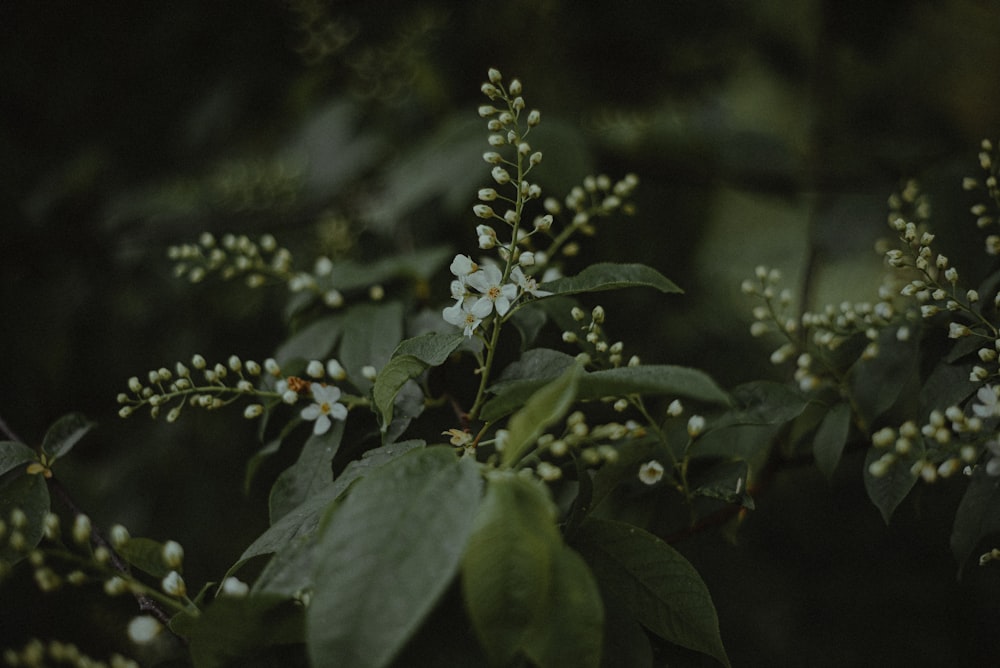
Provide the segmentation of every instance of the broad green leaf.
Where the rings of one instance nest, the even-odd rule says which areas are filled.
[[[576,397],[581,400],[597,399],[608,396],[625,396],[631,394],[672,396],[725,405],[730,405],[730,398],[706,373],[691,368],[669,365],[643,365],[635,367],[623,367],[586,373],[580,377]],[[494,421],[518,409],[532,393],[545,384],[545,380],[525,380],[501,385],[494,398],[485,404],[481,416],[485,421]]]
[[[459,332],[448,334],[430,333],[401,342],[394,351],[390,360],[379,372],[376,378],[373,390],[373,400],[378,413],[381,427],[384,432],[392,421],[396,396],[405,383],[420,374],[430,366],[439,366],[462,343],[465,337]]]
[[[719,500],[728,503],[739,504],[751,510],[755,507],[753,500],[746,491],[749,471],[748,462],[741,460],[720,462],[698,477],[693,482],[695,495]]]
[[[586,562],[570,547],[562,544],[562,548],[554,553],[551,568],[551,585],[545,611],[524,637],[523,651],[540,668],[563,668],[569,666],[580,668],[598,668],[601,662],[603,638],[603,605],[600,591]]]
[[[637,264],[597,263],[588,267],[575,276],[562,278],[541,285],[540,289],[550,292],[555,296],[611,290],[629,287],[651,287],[665,293],[683,293],[681,289],[671,281],[655,270],[645,265]]]
[[[0,560],[12,564],[22,560],[40,541],[44,532],[44,520],[50,509],[50,499],[47,485],[43,475],[14,475],[0,484],[0,518],[7,522],[7,529],[0,541]],[[19,530],[24,539],[24,546],[22,550],[15,550],[10,543],[11,535],[15,529],[9,523],[11,512],[16,509],[22,510],[27,518],[25,526]]]
[[[226,668],[237,665],[257,665],[253,661],[261,661],[264,656],[273,655],[287,658],[287,654],[282,654],[280,646],[300,645],[304,638],[303,608],[287,598],[271,595],[256,595],[245,597],[218,597],[195,620],[189,618],[176,625],[186,633],[193,664],[199,668]],[[265,665],[281,665],[278,660]],[[296,648],[296,654],[302,651]]]
[[[557,350],[544,348],[535,348],[524,353],[518,361],[512,363],[505,368],[499,378],[489,389],[492,393],[497,393],[511,385],[526,381],[535,382],[551,380],[559,376],[575,362],[575,357]]]
[[[904,387],[918,382],[917,374],[919,357],[918,340],[897,341],[895,330],[886,328],[881,331],[878,338],[879,354],[869,360],[863,358],[853,365],[848,374],[852,397],[860,418],[865,425],[869,425],[895,403]]]
[[[311,588],[314,580],[313,575],[316,569],[316,561],[322,557],[316,548],[319,532],[313,532],[296,538],[275,553],[254,581],[252,588],[253,593],[281,595],[287,597],[292,597]],[[326,508],[331,508],[335,500]]]
[[[978,389],[978,385],[969,381],[970,374],[974,365],[970,362],[962,364],[947,364],[942,362],[936,365],[921,388],[920,395],[921,404],[929,410],[936,408],[942,410],[951,405],[960,405]]]
[[[863,475],[866,490],[870,499],[879,510],[885,523],[888,524],[893,513],[898,506],[908,494],[916,482],[916,474],[910,471],[915,461],[914,455],[900,456],[894,464],[889,467],[887,473],[880,477],[873,476],[869,470],[871,463],[879,459],[883,453],[875,448],[870,448],[866,456]]]
[[[325,277],[320,277],[318,282],[321,288],[335,288],[342,291],[368,287],[375,284],[383,284],[394,278],[405,277],[427,281],[453,256],[450,248],[439,246],[417,250],[411,253],[393,256],[366,263],[340,260],[334,263],[331,272]]]
[[[510,322],[517,330],[521,338],[521,351],[525,350],[534,343],[542,329],[548,320],[546,313],[543,309],[535,307],[531,307],[529,303],[527,307],[518,309],[511,315]]]
[[[613,461],[609,461],[593,472],[593,490],[591,502],[591,507],[595,509],[612,496],[617,490],[621,490],[623,482],[637,480],[637,472],[640,465],[653,459],[668,461],[663,445],[654,437],[650,436],[645,438],[624,440],[617,447],[618,457]]]
[[[323,317],[309,324],[288,338],[277,350],[274,357],[279,363],[283,365],[294,359],[311,360],[324,360],[329,357],[343,331],[346,314],[342,313]]]
[[[352,307],[345,314],[344,331],[339,350],[339,359],[354,384],[364,391],[369,390],[371,383],[362,375],[362,369],[368,365],[380,370],[388,363],[394,350],[403,337],[403,308],[400,302],[362,303]]]
[[[630,613],[623,600],[613,593],[601,589],[605,616],[603,654],[601,668],[654,668],[653,653],[649,637],[643,627]]]
[[[1000,478],[989,476],[982,467],[977,467],[974,472],[956,513],[950,542],[952,551],[961,571],[981,540],[989,535],[1000,533]]]
[[[444,363],[465,339],[464,335],[460,332],[444,333],[432,332],[401,341],[393,352],[393,356],[400,355],[410,355],[422,361],[428,366],[438,366]]]
[[[813,443],[813,451],[817,466],[827,479],[831,479],[839,462],[850,431],[852,412],[851,406],[847,402],[842,402],[831,408],[823,419],[815,435]]]
[[[321,435],[311,434],[303,446],[297,461],[279,475],[270,492],[269,503],[270,524],[277,522],[280,518],[329,485],[333,480],[332,461],[339,448],[345,427],[344,421],[335,420],[327,432]]]
[[[555,380],[533,393],[522,408],[512,416],[508,423],[508,435],[501,454],[503,463],[507,465],[515,464],[529,447],[539,438],[547,427],[562,419],[572,406],[576,398],[578,382],[582,374],[582,366],[574,365]]]
[[[336,479],[333,483],[284,516],[260,535],[242,554],[239,559],[229,570],[227,575],[232,575],[247,561],[254,557],[279,551],[299,537],[315,531],[321,519],[333,502],[345,492],[355,481],[408,452],[424,446],[424,441],[414,440],[384,446],[365,453],[361,460],[352,461]]]
[[[163,558],[163,543],[145,537],[132,537],[116,549],[123,559],[136,568],[157,578],[162,578],[171,570],[176,570],[166,565]]]
[[[28,464],[37,461],[38,458],[36,452],[29,447],[21,443],[13,441],[0,441],[0,476],[17,468]]]
[[[310,657],[314,666],[363,667],[377,668],[388,665],[422,622],[455,575],[473,525],[480,498],[482,482],[475,462],[457,458],[452,448],[436,447],[410,452],[361,480],[321,528],[316,547],[324,557],[317,562],[313,595],[307,613],[307,634]]]
[[[553,564],[564,544],[556,526],[556,510],[546,487],[506,471],[490,475],[461,566],[461,579],[466,608],[480,642],[495,665],[507,665],[521,649],[536,625],[550,622],[544,615],[550,602]]]
[[[573,537],[573,544],[591,567],[605,597],[619,597],[635,619],[655,634],[672,643],[713,657],[728,668],[729,662],[720,635],[717,615],[708,590],[698,573],[688,561],[669,545],[650,533],[626,523],[592,518],[583,524]]]
[[[730,405],[731,400],[728,394],[718,386],[712,378],[702,371],[687,367],[668,365],[642,365],[634,367],[622,367],[590,373],[581,378],[579,399],[596,399],[606,396],[624,396],[629,394],[662,395],[681,397],[713,404]]]
[[[808,404],[808,400],[798,391],[785,384],[768,381],[755,381],[738,386],[732,390],[731,395],[737,407],[717,417],[709,419],[705,432],[734,425],[778,425],[783,424],[799,416]]]
[[[42,443],[42,450],[51,458],[61,457],[70,451],[75,445],[95,424],[85,418],[81,413],[71,413],[60,418],[47,430]]]

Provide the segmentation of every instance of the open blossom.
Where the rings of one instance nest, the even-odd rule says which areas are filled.
[[[346,406],[338,402],[342,393],[338,387],[331,385],[321,386],[318,382],[311,385],[314,403],[304,408],[301,412],[301,417],[306,420],[315,420],[313,433],[318,436],[327,432],[331,425],[331,419],[344,420],[348,412]]]
[[[538,284],[535,278],[525,274],[519,266],[513,269],[511,273],[511,278],[522,291],[530,294],[535,297],[543,297],[552,295],[553,293],[538,288]]]
[[[653,485],[660,481],[664,474],[664,467],[657,460],[652,460],[641,465],[639,469],[638,476],[641,481],[647,485]]]
[[[495,309],[498,314],[502,316],[508,312],[513,301],[517,296],[517,286],[510,283],[502,284],[503,277],[500,269],[495,266],[489,265],[467,276],[466,281],[469,286],[479,292],[481,295],[472,308],[481,312],[484,308],[483,303],[489,306],[487,314]]]
[[[982,418],[1000,417],[1000,398],[995,387],[990,385],[987,385],[980,388],[977,392],[977,398],[980,402],[973,405],[972,409],[975,415]]]
[[[453,306],[443,309],[442,313],[444,320],[448,323],[462,328],[466,337],[471,337],[475,330],[492,310],[492,302],[466,297],[459,297],[458,301]]]

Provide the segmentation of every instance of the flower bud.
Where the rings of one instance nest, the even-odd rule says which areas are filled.
[[[72,532],[73,539],[78,544],[83,545],[88,543],[90,539],[92,527],[91,522],[88,516],[83,514],[79,514],[75,516]]]
[[[161,588],[167,595],[179,598],[186,596],[186,586],[183,579],[177,571],[172,570],[161,580]]]
[[[527,123],[529,127],[537,126],[540,122],[540,112],[537,110],[532,110],[528,115],[527,119]]]
[[[177,542],[169,539],[162,547],[161,555],[165,566],[172,569],[177,569],[182,565],[184,554],[183,547]]]

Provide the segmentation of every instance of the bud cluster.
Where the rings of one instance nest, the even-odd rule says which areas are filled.
[[[606,316],[605,309],[599,305],[593,308],[589,314],[590,318],[587,324],[582,324],[587,318],[588,314],[578,306],[571,307],[571,316],[573,320],[581,324],[578,331],[569,330],[562,332],[562,338],[564,342],[578,345],[582,351],[582,358],[585,363],[596,368],[612,368],[622,366],[624,345],[621,341],[609,343],[603,328]],[[636,366],[640,363],[638,356],[634,356],[627,361],[627,366]]]
[[[209,364],[201,355],[195,354],[190,361],[190,367],[178,361],[173,372],[165,368],[149,371],[144,379],[134,375],[128,382],[129,392],[118,393],[119,416],[126,419],[141,407],[150,406],[150,415],[155,419],[166,409],[166,420],[174,422],[186,405],[212,410],[226,406],[242,398],[255,400],[244,408],[244,417],[252,419],[262,416],[265,411],[265,403],[294,405],[303,397],[313,397],[317,393],[324,394],[325,416],[340,397],[340,390],[319,382],[315,388],[313,383],[328,378],[339,382],[347,379],[347,372],[335,358],[324,363],[314,359],[307,364],[305,372],[309,379],[285,375],[276,360],[267,357],[262,364],[252,360],[242,360],[236,355],[230,356],[226,363]],[[375,370],[371,369],[369,374],[374,380]],[[335,392],[327,404],[325,398]]]
[[[318,258],[311,272],[294,270],[292,262],[292,256],[288,248],[280,247],[272,235],[264,234],[256,242],[245,235],[226,234],[220,239],[205,231],[197,242],[168,247],[168,257],[175,262],[174,272],[177,277],[187,277],[190,282],[197,283],[216,273],[224,281],[241,276],[249,287],[258,287],[270,284],[286,284],[292,292],[311,292],[329,308],[338,308],[344,304],[344,296],[332,283],[333,262],[325,256]]]
[[[645,429],[635,421],[629,420],[623,423],[613,421],[593,426],[588,425],[586,415],[580,411],[575,411],[566,418],[562,431],[558,434],[547,433],[539,437],[533,459],[545,458],[535,464],[535,473],[544,481],[554,481],[562,476],[561,460],[565,463],[567,457],[571,455],[588,467],[597,467],[607,463],[615,463],[619,457],[618,449],[614,444],[627,438],[638,438],[646,434]]]
[[[113,652],[106,662],[94,659],[81,651],[77,645],[56,640],[43,641],[34,637],[19,649],[6,648],[0,656],[5,666],[18,667],[40,667],[57,665],[75,668],[139,668],[138,662]]]
[[[280,378],[280,370],[274,360],[269,359],[262,365],[252,360],[243,361],[236,355],[230,356],[226,363],[209,364],[202,356],[195,354],[190,361],[190,367],[181,362],[177,362],[173,371],[164,367],[149,371],[143,379],[135,375],[128,380],[128,392],[118,393],[119,415],[124,418],[128,417],[141,407],[149,406],[151,415],[155,420],[165,409],[167,422],[176,421],[185,406],[193,406],[211,410],[220,408],[242,397],[251,397],[261,399],[280,397],[278,390],[260,390],[256,384],[264,377]],[[259,416],[263,408],[253,409]]]

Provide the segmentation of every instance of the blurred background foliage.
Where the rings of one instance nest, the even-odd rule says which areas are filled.
[[[176,425],[117,417],[114,399],[129,377],[200,353],[211,360],[265,358],[283,338],[282,291],[176,281],[164,253],[168,244],[195,240],[200,232],[272,233],[306,265],[318,254],[365,259],[439,243],[471,251],[475,188],[487,182],[484,123],[474,114],[488,66],[522,79],[528,104],[544,112],[534,145],[546,153],[539,179],[547,193],[559,196],[593,170],[641,176],[637,217],[604,223],[581,258],[650,263],[687,290],[683,297],[633,292],[603,297],[610,332],[646,361],[698,365],[728,385],[758,377],[783,378],[747,331],[750,307],[738,287],[758,263],[781,267],[793,288],[811,274],[806,300],[812,305],[874,297],[882,267],[873,242],[885,233],[886,197],[907,177],[918,177],[933,197],[933,226],[959,266],[987,270],[960,177],[977,174],[977,142],[1000,128],[1000,4],[975,0],[687,2],[578,3],[565,0],[327,2],[316,0],[221,2],[0,2],[0,304],[0,415],[27,443],[38,443],[48,424],[71,409],[84,412],[101,426],[57,471],[99,524],[125,523],[135,535],[177,539],[188,548],[188,580],[218,579],[266,521],[266,484],[243,494],[243,464],[256,447],[254,429],[235,410],[211,415],[188,411]],[[947,540],[962,481],[920,489],[887,529],[863,494],[860,450],[854,450],[829,484],[806,461],[785,466],[769,479],[732,543],[714,533],[680,542],[713,591],[733,665],[990,665],[999,657],[996,569],[972,570],[957,582]],[[0,646],[19,645],[29,634],[52,635],[103,652],[133,612],[130,601],[84,601],[72,591],[39,598],[26,578],[5,584],[0,609]]]

